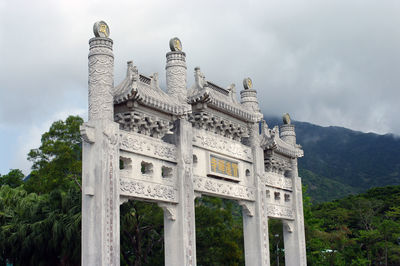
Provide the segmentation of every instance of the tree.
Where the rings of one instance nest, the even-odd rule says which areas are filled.
[[[75,190],[70,190],[66,192],[55,190],[48,194],[37,195],[36,193],[27,193],[21,186],[14,189],[6,185],[0,188],[0,264],[3,265],[8,262],[14,265],[78,265],[80,261],[80,228],[81,214],[80,193]]]
[[[24,175],[21,170],[17,169],[13,169],[6,175],[0,176],[0,186],[5,185],[7,185],[13,188],[17,187],[23,184],[23,181]]]
[[[121,254],[121,265],[128,265],[132,266],[145,265],[164,265],[163,226],[163,210],[153,203],[147,203],[136,201],[129,201],[120,206],[120,217],[121,228],[120,232]]]
[[[64,121],[57,121],[52,124],[48,132],[44,133],[41,138],[41,145],[39,148],[30,150],[27,158],[33,162],[31,176],[27,182],[26,189],[31,192],[44,193],[48,193],[55,189],[61,189],[66,190],[72,187],[76,188],[80,188],[81,181],[82,155],[82,142],[79,129],[80,125],[83,123],[83,119],[78,116],[70,116]]]
[[[197,265],[244,265],[243,242],[242,220],[241,209],[239,205],[234,203],[234,201],[211,197],[206,196],[196,199],[195,207],[196,239]]]

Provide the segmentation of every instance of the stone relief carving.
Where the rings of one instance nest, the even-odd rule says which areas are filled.
[[[275,173],[279,175],[284,175],[286,171],[292,170],[291,169],[291,163],[289,158],[277,154],[270,150],[265,150],[264,153],[264,159],[265,171]]]
[[[195,83],[194,87],[199,90],[203,88],[206,84],[205,75],[201,72],[200,67],[195,67],[195,74],[194,72],[195,79]]]
[[[135,133],[120,131],[121,140],[120,143],[120,149],[145,155],[154,157],[165,160],[170,161],[176,162],[177,158],[176,151],[176,146],[162,141],[157,139],[146,137]]]
[[[233,157],[244,160],[248,161],[252,161],[253,156],[250,148],[238,142],[233,141],[222,137],[198,130],[198,131],[194,132],[193,143],[194,145],[217,152],[223,152]]]
[[[114,252],[113,248],[114,244],[114,227],[118,228],[118,225],[114,224],[114,220],[112,216],[115,212],[116,205],[115,194],[119,194],[114,188],[118,186],[115,183],[118,177],[117,171],[114,169],[118,169],[115,160],[117,158],[119,137],[118,132],[112,124],[108,124],[103,130],[103,145],[106,151],[103,155],[102,161],[104,165],[102,168],[104,169],[104,175],[109,179],[106,183],[106,188],[107,192],[105,208],[106,217],[107,221],[106,232],[106,240],[107,260],[111,265],[113,262]]]
[[[207,192],[209,193],[236,199],[242,199],[250,201],[255,201],[255,189],[251,187],[248,187],[237,184],[234,184],[229,182],[218,180],[211,178],[196,176],[194,176],[193,181],[194,190],[198,192]]]
[[[120,179],[120,194],[124,196],[128,196],[133,197],[163,201],[177,203],[178,201],[177,196],[177,192],[175,188],[171,186],[162,185],[160,184],[142,181],[126,179]]]
[[[240,124],[224,118],[215,115],[210,112],[204,111],[198,111],[200,112],[195,112],[189,115],[189,120],[193,125],[196,129],[203,129],[212,132],[216,134],[236,141],[240,141],[244,137],[248,137],[248,130],[246,125]]]
[[[90,43],[91,47],[89,55],[89,120],[98,119],[107,119],[112,120],[113,108],[113,97],[111,93],[111,89],[113,86],[113,69],[114,61],[112,53],[112,43],[102,39],[103,40],[93,41]]]
[[[186,82],[187,84],[186,75],[186,68],[185,57],[184,53],[178,52],[171,52],[173,53],[168,53],[167,57],[166,74],[167,86],[168,94],[173,95],[179,98],[180,102],[186,103]]]
[[[288,219],[293,220],[294,218],[294,213],[292,208],[284,206],[271,204],[267,204],[267,213],[269,217],[284,219]]]
[[[263,240],[264,255],[265,254],[269,254],[269,241],[268,228],[268,224],[267,219],[262,219]],[[262,217],[265,217],[267,213],[265,199],[263,194],[262,191],[257,192],[260,193],[261,205]],[[265,256],[265,265],[269,265],[269,257],[267,256]]]
[[[276,174],[272,172],[273,173],[264,173],[264,174],[261,179],[264,184],[268,186],[270,186],[280,188],[288,190],[292,190],[293,188],[292,182],[291,178],[285,177],[286,176]]]
[[[169,133],[173,126],[171,121],[154,116],[145,114],[145,113],[136,110],[136,111],[121,113],[117,113],[114,118],[116,122],[120,124],[120,129],[137,133],[149,136],[160,139],[167,133]]]

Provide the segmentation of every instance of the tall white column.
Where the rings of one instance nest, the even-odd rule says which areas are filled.
[[[111,92],[113,88],[113,65],[112,40],[108,38],[109,30],[107,25],[103,22],[97,22],[94,27],[96,36],[89,41],[90,48],[89,57],[89,121],[80,128],[83,139],[82,200],[82,265],[120,265],[120,250],[119,197],[119,125],[113,121],[113,97]]]
[[[298,176],[297,163],[297,159],[292,159],[292,165],[291,176],[293,184],[293,199],[294,221],[284,221],[283,224],[284,248],[285,248],[285,264],[289,266],[294,265],[301,265],[299,266],[307,265],[306,250],[305,240],[304,221],[303,209],[302,190],[301,178]]]
[[[270,264],[269,246],[268,223],[266,204],[265,186],[261,183],[260,176],[264,174],[263,151],[260,145],[260,137],[258,131],[258,124],[254,123],[251,127],[250,134],[250,138],[253,156],[254,167],[253,167],[256,192],[256,201],[253,203],[254,207],[254,211],[252,215],[246,210],[243,211],[243,230],[245,250],[245,264],[250,266],[255,265],[264,265],[269,266]]]
[[[194,201],[195,197],[193,187],[193,179],[192,160],[193,156],[192,139],[192,125],[185,119],[178,119],[176,131],[177,135],[178,163],[177,168],[179,203],[175,205],[171,204],[163,205],[164,215],[165,266],[183,266],[196,265],[196,250],[195,227],[195,218]]]
[[[166,67],[166,77],[167,93],[173,96],[177,99],[183,104],[187,104],[187,77],[186,54],[182,50],[182,46],[180,41],[177,37],[170,40],[171,51],[166,54],[166,60],[167,58]]]
[[[300,265],[307,265],[306,251],[305,240],[304,221],[301,178],[298,175],[298,171],[297,158],[293,158],[291,161],[291,165],[290,176],[292,180],[293,188],[293,193],[292,205],[294,213],[294,221],[283,220],[283,230],[285,253],[285,264],[289,266]],[[280,138],[289,144],[294,145],[296,144],[295,126],[290,124],[290,116],[286,123],[280,127]]]

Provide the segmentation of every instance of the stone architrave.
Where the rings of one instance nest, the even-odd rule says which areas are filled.
[[[82,209],[82,265],[120,265],[120,228],[119,205],[130,199],[156,202],[164,213],[165,265],[196,265],[195,211],[194,204],[195,197],[207,195],[236,200],[242,207],[246,265],[270,265],[268,230],[268,218],[281,219],[284,225],[285,265],[306,265],[306,261],[301,182],[297,169],[297,158],[304,156],[301,148],[296,142],[295,130],[287,113],[284,117],[282,127],[268,128],[260,111],[256,91],[250,78],[245,78],[243,82],[244,88],[240,93],[240,103],[237,99],[234,83],[224,88],[206,80],[199,67],[194,68],[195,82],[189,89],[187,82],[186,54],[182,51],[182,42],[176,37],[170,40],[170,50],[166,55],[166,88],[162,91],[157,72],[148,76],[140,73],[132,61],[128,61],[126,77],[115,87],[113,78],[114,60],[110,31],[106,23],[101,20],[94,25],[95,37],[89,40],[89,119],[81,128],[83,143]]]

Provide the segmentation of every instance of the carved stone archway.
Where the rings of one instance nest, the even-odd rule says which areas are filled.
[[[240,93],[240,103],[237,99],[235,85],[223,88],[207,80],[199,68],[195,68],[195,84],[188,89],[186,78],[186,55],[178,38],[171,39],[166,66],[166,92],[160,88],[157,73],[145,77],[130,60],[127,66],[127,75],[119,85],[114,86],[114,69],[113,42],[109,37],[109,28],[105,22],[99,21],[94,26],[95,37],[89,40],[89,120],[80,128],[83,139],[82,249],[82,265],[120,265],[119,205],[127,199],[143,200],[157,202],[164,212],[165,265],[196,265],[194,198],[203,194],[237,200],[243,208],[243,227],[246,265],[269,265],[268,217],[284,220],[285,265],[306,265],[301,182],[297,169],[297,158],[304,155],[296,140],[295,129],[286,115],[281,128],[268,128],[259,109],[257,95],[250,78],[243,79],[244,88]],[[119,169],[120,159],[125,164],[124,169]]]

